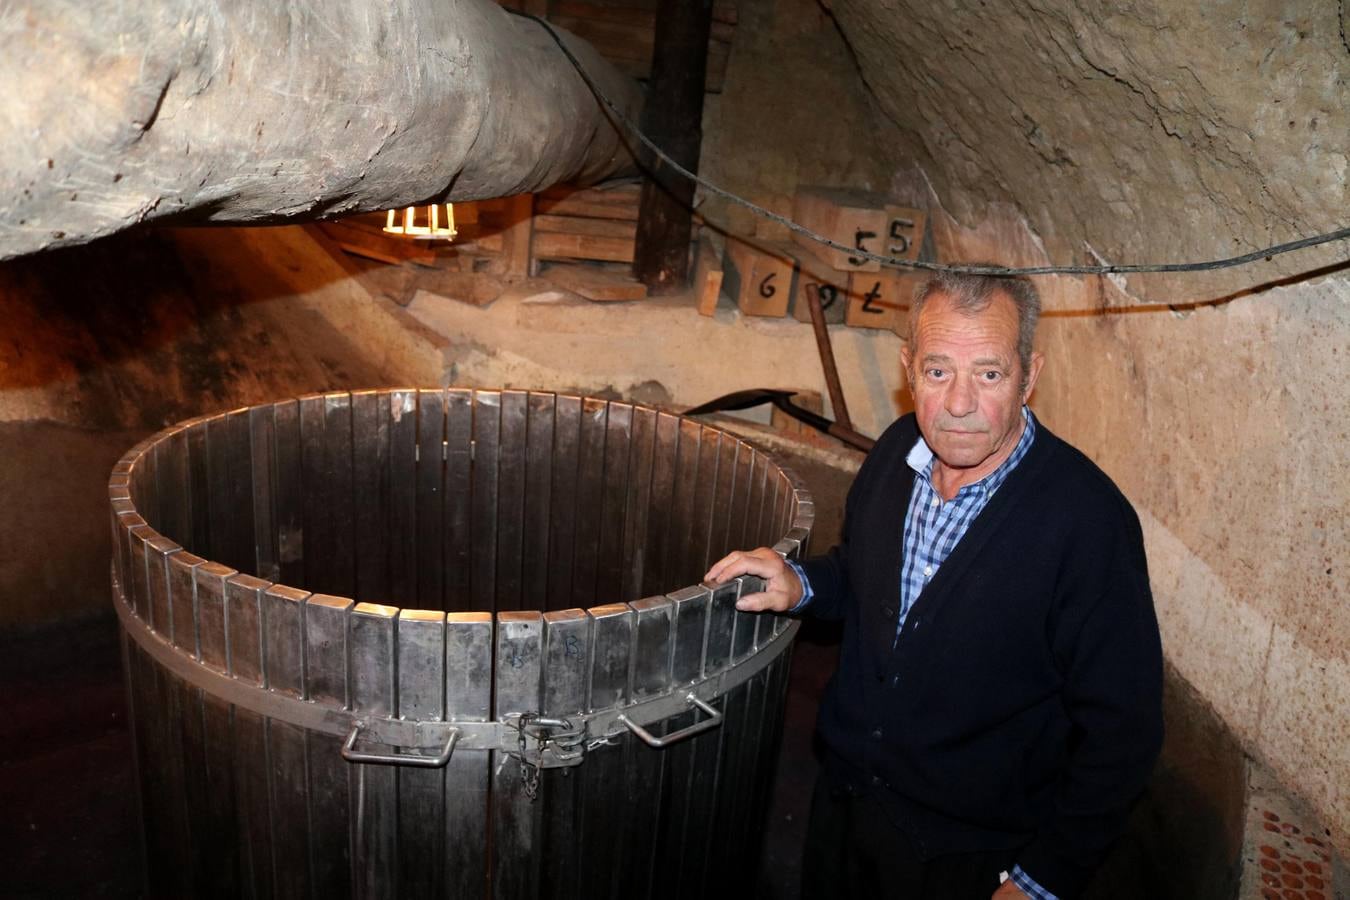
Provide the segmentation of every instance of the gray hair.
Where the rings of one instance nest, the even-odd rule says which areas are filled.
[[[1015,305],[1018,317],[1018,337],[1017,352],[1021,366],[1023,386],[1029,376],[1034,336],[1041,309],[1040,297],[1031,280],[1024,276],[999,276],[955,273],[943,271],[936,274],[923,283],[916,291],[909,313],[909,334],[907,341],[911,354],[916,352],[915,343],[916,326],[921,312],[928,299],[935,294],[942,294],[951,298],[956,309],[968,315],[976,314],[986,309],[998,293],[1005,294]],[[965,265],[996,265],[991,263],[970,263]]]

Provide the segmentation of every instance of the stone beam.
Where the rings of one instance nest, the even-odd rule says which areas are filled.
[[[518,194],[562,181],[590,182],[634,170],[631,156],[585,84],[540,24],[507,13],[490,0],[398,0],[344,3],[274,0],[264,3],[163,0],[119,4],[69,0],[18,0],[0,10],[0,259],[86,241],[144,222],[261,224],[399,207],[434,198],[462,200]],[[580,39],[564,34],[569,46],[608,95],[635,117],[641,104],[640,88]]]

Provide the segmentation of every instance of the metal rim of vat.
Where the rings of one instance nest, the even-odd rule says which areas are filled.
[[[387,400],[396,406],[437,393],[472,406],[596,404],[691,429],[691,433],[719,435],[735,453],[740,473],[742,452],[752,461],[747,483],[760,477],[766,507],[770,466],[775,480],[772,517],[789,525],[772,549],[793,559],[804,553],[814,516],[813,501],[799,477],[763,451],[720,429],[636,404],[538,392],[447,388],[431,391],[411,389],[325,393],[196,418],[171,426],[136,445],[115,465],[109,481],[114,556],[112,566],[114,606],[127,634],[148,654],[176,676],[223,701],[267,717],[344,738],[343,757],[355,763],[440,767],[456,752],[497,750],[540,769],[582,764],[587,752],[627,732],[658,749],[720,725],[720,713],[709,703],[765,670],[790,644],[798,623],[786,617],[736,611],[738,597],[761,589],[761,580],[749,576],[716,586],[700,584],[630,602],[552,611],[445,612],[360,603],[346,597],[313,593],[250,575],[195,555],[151,527],[132,500],[140,477],[157,464],[160,449],[186,445],[191,434],[222,423],[246,423],[253,411],[305,403],[325,408]],[[431,647],[445,659],[454,652],[486,669],[495,696],[518,694],[513,708],[493,705],[457,710],[443,682],[441,709],[410,716],[378,702],[358,702],[349,660],[355,643],[390,661]],[[546,678],[546,661],[565,658],[580,634],[596,645],[603,633],[621,638],[614,646],[624,671],[604,675],[614,702],[572,704],[562,713],[530,703],[530,679]],[[308,677],[281,686],[267,672],[269,608],[299,617],[299,668],[305,669],[307,647],[329,653],[329,642],[341,643],[343,683],[325,691],[311,690]],[[701,721],[659,738],[647,728],[694,708],[704,712]],[[666,659],[639,661],[639,633],[661,634],[655,645]],[[528,656],[519,685],[500,684],[513,678],[517,653]],[[587,662],[585,694],[601,662]]]

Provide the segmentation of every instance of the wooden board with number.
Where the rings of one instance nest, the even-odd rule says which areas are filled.
[[[913,261],[918,259],[923,246],[927,223],[927,213],[923,210],[893,205],[886,206],[887,228],[882,252],[886,255]]]
[[[813,254],[794,248],[797,269],[791,304],[793,316],[799,321],[809,323],[810,319],[808,294],[816,293],[820,298],[826,324],[839,324],[844,322],[849,286],[849,274],[837,271]]]
[[[726,293],[734,299],[744,315],[781,317],[786,315],[793,290],[793,277],[797,262],[784,245],[765,242],[752,244],[728,237],[723,282]]]
[[[854,273],[849,276],[849,287],[844,321],[848,326],[888,330],[902,336],[908,333],[907,317],[914,290],[925,279],[921,273],[893,268],[887,268],[875,273]]]
[[[874,253],[885,253],[885,241],[890,223],[887,217],[886,200],[877,194],[859,190],[819,187],[800,187],[794,198],[793,217],[796,222],[837,243]],[[879,262],[826,246],[794,232],[793,242],[819,257],[834,269],[847,272],[878,272],[881,266]]]

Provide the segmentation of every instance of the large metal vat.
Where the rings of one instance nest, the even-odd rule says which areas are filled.
[[[165,430],[130,450],[111,476],[114,604],[119,612],[141,795],[149,892],[161,897],[502,897],[701,896],[751,888],[778,738],[794,622],[734,610],[741,582],[713,589],[697,583],[708,564],[731,548],[767,544],[792,557],[805,549],[813,505],[796,477],[738,438],[707,425],[632,404],[538,392],[443,389],[333,392],[196,419]]]

